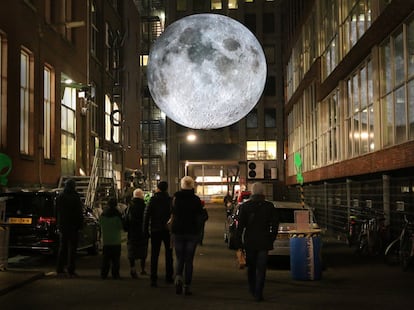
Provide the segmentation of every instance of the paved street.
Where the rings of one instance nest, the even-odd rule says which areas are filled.
[[[208,205],[210,218],[207,223],[205,245],[198,248],[195,260],[195,268],[193,282],[193,296],[176,296],[173,286],[163,282],[164,268],[162,256],[159,272],[160,280],[158,289],[150,287],[149,276],[140,276],[138,280],[130,279],[125,245],[123,249],[121,280],[101,280],[99,276],[100,256],[91,256],[83,255],[79,256],[78,271],[81,277],[77,279],[60,279],[50,276],[31,282],[0,297],[0,309],[181,309],[267,309],[399,309],[413,305],[414,271],[403,272],[397,267],[386,266],[380,259],[366,258],[359,258],[343,244],[331,239],[324,239],[323,251],[324,269],[321,281],[294,281],[285,262],[278,260],[271,265],[268,272],[264,295],[266,301],[259,303],[255,302],[247,292],[246,275],[244,270],[238,270],[235,265],[234,252],[227,249],[223,239],[224,211],[221,205]],[[54,260],[42,258],[31,266],[27,262],[16,268],[41,270],[46,273],[54,268]]]

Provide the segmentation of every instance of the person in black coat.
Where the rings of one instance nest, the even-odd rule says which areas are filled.
[[[67,272],[70,277],[76,277],[76,255],[78,243],[78,237],[79,231],[82,227],[83,223],[83,206],[79,195],[76,189],[76,182],[72,179],[68,179],[65,183],[64,189],[62,193],[60,193],[56,200],[57,210],[57,227],[59,232],[60,238],[57,262],[57,275],[62,276],[66,275],[65,270],[65,262],[67,262]]]
[[[239,207],[239,220],[237,230],[237,235],[239,240],[239,244],[245,249],[246,255],[247,274],[248,280],[249,290],[257,302],[263,300],[263,292],[267,267],[268,251],[273,249],[273,243],[277,235],[278,227],[278,218],[276,209],[271,201],[265,201],[264,188],[261,183],[254,183],[252,187],[252,196]]]
[[[167,192],[168,186],[168,182],[162,181],[157,184],[157,190],[150,200],[145,212],[144,221],[144,230],[151,239],[151,287],[157,287],[158,271],[158,263],[161,245],[163,242],[165,251],[165,266],[166,270],[165,279],[167,283],[173,283],[173,260],[172,253],[170,232],[167,226],[167,223],[171,215],[171,198]]]
[[[133,194],[133,198],[125,211],[124,218],[124,227],[127,232],[127,242],[128,258],[130,265],[130,274],[133,279],[138,277],[135,265],[135,260],[140,259],[141,274],[146,274],[145,265],[147,255],[148,239],[144,232],[144,214],[146,206],[144,200],[144,193],[140,188],[134,190]]]
[[[194,192],[194,181],[190,176],[186,176],[181,179],[181,190],[175,193],[173,197],[172,208],[172,222],[171,227],[173,242],[177,260],[176,267],[176,276],[175,280],[176,294],[180,294],[191,295],[190,284],[191,286],[193,271],[193,261],[197,245],[200,239],[200,232],[202,224],[202,219],[203,207],[200,198]]]

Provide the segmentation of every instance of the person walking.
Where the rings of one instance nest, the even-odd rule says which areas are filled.
[[[56,271],[58,276],[61,277],[68,275],[70,277],[77,277],[76,268],[76,256],[78,244],[78,234],[83,225],[83,205],[76,189],[76,183],[72,178],[65,181],[63,192],[59,194],[56,201],[57,207],[57,226],[59,233],[59,245]],[[65,271],[65,265],[67,262],[67,275]]]
[[[254,183],[252,187],[252,193],[251,198],[239,206],[239,221],[237,229],[237,233],[239,244],[244,247],[246,254],[247,275],[249,290],[257,302],[263,300],[263,292],[265,281],[268,255],[268,251],[273,249],[273,243],[277,235],[278,227],[278,217],[274,205],[269,201],[265,200],[263,183]]]
[[[107,207],[100,216],[99,220],[101,228],[103,244],[103,253],[101,269],[101,278],[106,280],[110,269],[113,279],[120,279],[120,268],[121,246],[121,234],[123,227],[122,225],[121,214],[117,208],[117,202],[116,198],[110,198]]]
[[[145,268],[148,245],[148,238],[144,232],[144,214],[146,206],[144,200],[144,192],[139,188],[134,190],[132,199],[130,204],[125,211],[124,220],[124,228],[127,232],[127,242],[128,258],[130,266],[130,274],[132,278],[138,278],[138,276],[135,265],[136,260],[140,259],[141,275],[145,275],[146,273]]]
[[[165,279],[167,283],[173,283],[173,261],[170,232],[167,226],[167,223],[171,215],[171,198],[167,192],[168,186],[168,182],[162,181],[157,184],[157,189],[155,193],[151,198],[148,205],[145,210],[144,219],[144,230],[151,239],[151,287],[157,287],[158,273],[158,262],[162,243],[164,244],[165,254],[165,269],[166,267]]]
[[[171,230],[174,247],[176,255],[176,273],[175,282],[176,294],[192,295],[191,287],[193,272],[193,261],[197,245],[200,239],[200,233],[202,217],[202,211],[203,207],[200,198],[194,192],[194,181],[190,176],[185,176],[180,180],[181,190],[175,193],[173,197],[172,206]]]

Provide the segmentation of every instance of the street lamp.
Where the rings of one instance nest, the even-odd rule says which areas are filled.
[[[186,138],[188,142],[194,142],[197,138],[197,136],[195,134],[191,133],[189,133]]]

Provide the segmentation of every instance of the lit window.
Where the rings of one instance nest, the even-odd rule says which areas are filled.
[[[270,140],[272,141],[247,141],[246,144],[247,156],[247,160],[276,160],[277,146],[276,141]]]
[[[61,84],[64,89],[63,97],[61,101],[61,139],[62,175],[71,175],[75,173],[76,147],[75,139],[76,127],[76,104],[77,98],[76,93],[76,89],[70,85]]]
[[[55,102],[54,95],[55,97],[54,86],[54,72],[50,67],[46,66],[44,68],[44,108],[43,115],[44,113],[43,136],[44,158],[51,159],[51,154],[53,131],[53,126],[54,106]]]
[[[222,1],[220,0],[211,0],[211,10],[221,10],[222,8]]]
[[[114,103],[113,106],[112,116],[112,120],[111,124],[113,127],[113,136],[112,134],[113,142],[115,143],[119,143],[120,141],[120,131],[121,117],[119,112],[119,108],[117,103]]]
[[[140,66],[147,66],[148,62],[148,55],[141,55],[140,58]]]
[[[238,8],[238,4],[237,0],[229,0],[228,3],[228,8],[231,9],[236,9]]]
[[[105,95],[105,140],[107,141],[111,141],[111,101],[109,95]]]
[[[30,154],[30,146],[29,142],[30,138],[30,128],[31,124],[30,119],[30,113],[32,109],[33,100],[30,95],[32,92],[32,84],[31,77],[33,68],[33,64],[31,59],[31,55],[27,52],[22,50],[20,57],[21,62],[20,65],[20,125],[20,152],[23,154]]]

